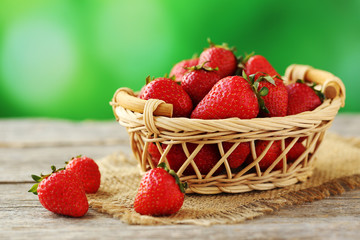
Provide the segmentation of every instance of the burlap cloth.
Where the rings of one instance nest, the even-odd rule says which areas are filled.
[[[347,190],[360,187],[360,139],[354,138],[344,138],[328,132],[317,156],[316,167],[313,175],[308,181],[284,188],[267,191],[257,191],[239,194],[229,194],[207,195],[187,194],[183,205],[178,213],[169,217],[157,217],[143,216],[133,211],[133,203],[141,177],[136,160],[126,158],[123,154],[117,153],[99,160],[98,162],[102,176],[102,185],[97,193],[88,195],[90,206],[97,211],[109,214],[129,224],[160,225],[158,224],[194,224],[201,225],[224,224],[232,224],[237,223],[272,212],[282,207],[322,199],[331,195],[340,194]]]

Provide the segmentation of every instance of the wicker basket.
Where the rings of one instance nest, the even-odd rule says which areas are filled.
[[[285,117],[257,118],[244,120],[237,118],[210,120],[183,118],[171,118],[172,112],[172,105],[159,100],[151,99],[147,101],[137,98],[133,91],[127,88],[121,88],[116,91],[111,103],[117,121],[128,130],[131,148],[143,172],[155,167],[147,150],[148,144],[154,142],[162,155],[160,162],[167,161],[166,156],[173,144],[181,144],[186,155],[187,159],[177,172],[181,179],[189,184],[188,193],[215,194],[224,192],[229,193],[237,193],[258,190],[267,190],[275,188],[288,186],[307,179],[312,173],[317,151],[324,137],[325,132],[330,126],[340,107],[344,106],[345,96],[345,88],[341,80],[330,73],[303,65],[292,65],[287,68],[284,79],[288,83],[301,79],[322,85],[322,89],[326,97],[325,101],[315,110]],[[201,175],[193,159],[205,144],[217,144],[221,156],[217,163],[207,175]],[[251,153],[254,160],[239,169],[234,170],[230,168],[227,158],[240,142],[250,142]],[[265,170],[259,167],[259,163],[275,140],[281,140],[282,153],[272,165]],[[299,138],[305,138],[304,144],[306,151],[291,164],[287,164],[286,155],[292,146],[297,142]],[[257,155],[255,149],[255,140],[266,140],[270,142],[262,153]],[[193,168],[196,174],[184,177],[183,172],[190,164]],[[233,142],[234,146],[225,153],[222,142]],[[190,154],[186,143],[197,143],[196,149]],[[283,160],[283,168],[279,170],[274,170],[275,165]],[[225,169],[219,176],[214,174],[220,166]],[[291,143],[286,146],[285,142],[286,138],[291,138]],[[163,150],[161,144],[167,144],[167,148]]]

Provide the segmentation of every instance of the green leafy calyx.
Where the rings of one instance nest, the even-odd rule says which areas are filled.
[[[317,86],[319,86],[315,83],[310,84],[312,85],[307,84],[304,80],[299,79],[295,82],[298,83],[300,83],[308,85],[317,95],[320,99],[321,102],[323,102],[325,98],[325,97],[324,93],[320,90],[316,89]]]
[[[204,65],[210,61],[206,61],[204,62],[200,65],[198,65],[190,67],[186,67],[184,68],[191,71],[198,70],[213,71],[218,71],[219,69],[218,67],[214,68],[212,68]]]
[[[234,54],[236,51],[236,47],[228,47],[230,46],[226,43],[222,43],[221,45],[218,45],[212,42],[210,38],[207,38],[207,42],[209,43],[210,48],[214,47],[223,48],[227,50],[232,51]]]
[[[188,186],[187,182],[182,183],[179,178],[175,171],[171,169],[168,168],[165,162],[161,162],[163,163],[159,163],[157,167],[159,168],[163,168],[166,171],[172,176],[175,178],[176,183],[179,187],[181,192],[184,193],[185,193],[185,192],[188,187]]]
[[[53,164],[51,167],[52,172],[49,174],[45,175],[41,174],[40,176],[35,175],[31,175],[32,179],[37,183],[33,185],[28,192],[31,192],[36,195],[38,194],[37,192],[38,184],[44,179],[48,177],[52,174],[60,171],[65,169],[66,168],[61,168],[57,169]]]
[[[269,74],[261,73],[266,75],[264,75],[259,76],[255,81],[256,74],[258,74],[259,73],[249,75],[248,77],[244,70],[243,72],[242,70],[242,77],[246,80],[247,80],[255,94],[256,94],[258,101],[259,107],[261,110],[262,111],[266,113],[269,113],[269,111],[265,105],[263,98],[265,96],[269,93],[269,89],[267,87],[263,87],[259,90],[258,91],[259,85],[259,83],[262,81],[267,81],[272,84],[276,86],[276,84],[274,79],[275,78],[268,75]]]
[[[251,57],[255,55],[255,52],[251,52],[250,54],[245,53],[245,56],[240,55],[242,56],[237,57],[237,62],[238,72],[241,73],[245,68],[246,64],[250,58]]]

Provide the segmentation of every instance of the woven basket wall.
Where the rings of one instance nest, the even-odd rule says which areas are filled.
[[[111,103],[117,121],[126,128],[129,134],[131,147],[142,171],[146,171],[155,167],[148,150],[148,144],[155,143],[161,154],[160,162],[168,161],[166,157],[173,145],[180,144],[187,158],[177,172],[181,179],[189,183],[188,193],[213,194],[224,192],[231,193],[237,193],[255,190],[267,190],[279,187],[284,187],[305,180],[312,175],[316,153],[324,137],[325,132],[330,126],[340,107],[344,105],[345,95],[345,88],[340,79],[327,72],[314,69],[310,66],[298,65],[291,65],[287,70],[284,78],[287,83],[301,79],[320,83],[327,97],[321,105],[313,111],[285,117],[257,118],[244,120],[236,118],[209,120],[182,118],[174,118],[154,115],[163,115],[161,110],[167,105],[163,101],[152,99],[145,101],[136,97],[133,91],[127,88],[121,88],[117,90]],[[201,174],[194,160],[195,156],[205,144],[216,144],[220,154],[217,164],[207,174]],[[235,169],[230,168],[227,158],[238,145],[243,142],[250,142],[252,160]],[[271,166],[265,169],[261,168],[259,164],[274,141],[280,141],[282,152]],[[306,149],[295,161],[288,163],[286,155],[293,146],[301,138]],[[268,140],[268,145],[261,154],[257,154],[254,147],[259,140]],[[223,142],[230,142],[235,144],[226,152],[223,147]],[[184,175],[184,170],[191,166],[196,174],[190,175]],[[187,143],[197,144],[195,150],[189,151]],[[275,167],[282,160],[283,168],[276,171]],[[166,149],[162,148],[162,144],[166,144]],[[216,170],[223,169],[220,173]]]

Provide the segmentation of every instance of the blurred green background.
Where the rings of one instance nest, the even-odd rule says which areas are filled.
[[[306,64],[329,71],[341,78],[347,88],[347,97],[346,106],[341,112],[359,112],[360,108],[358,91],[360,84],[358,75],[360,51],[360,0],[298,1],[263,0],[253,1],[208,1],[124,0],[85,1],[63,0],[54,1],[48,0],[1,0],[0,5],[0,117],[40,117],[63,118],[76,120],[91,119],[113,119],[113,114],[109,102],[116,89],[125,86],[139,91],[147,75],[158,77],[168,73],[173,65],[180,60],[190,58],[195,53],[200,53],[207,44],[206,40],[208,36],[216,43],[228,42],[230,46],[236,46],[238,55],[251,51],[266,56],[279,73],[284,73],[287,66],[293,63]]]

